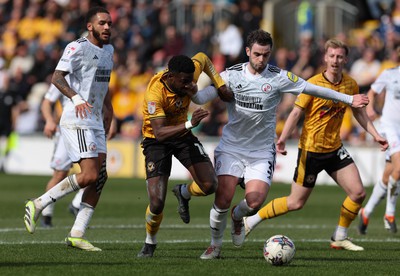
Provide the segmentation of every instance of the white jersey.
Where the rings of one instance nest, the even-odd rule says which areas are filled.
[[[63,113],[60,121],[60,125],[72,129],[104,129],[102,111],[104,99],[108,90],[109,83],[111,72],[113,68],[113,54],[114,50],[113,46],[109,44],[105,45],[101,48],[91,43],[87,38],[84,37],[68,44],[56,68],[58,70],[68,72],[70,87],[82,97],[86,101],[93,106],[87,118],[82,119],[75,114],[75,107],[71,100],[67,101],[64,106]]]
[[[382,115],[380,120],[382,124],[400,127],[400,67],[384,70],[371,86],[372,90],[379,94],[385,90],[386,90],[385,100],[382,112]]]
[[[248,62],[230,67],[220,74],[227,86],[233,91],[236,100],[227,104],[227,109],[229,117],[228,123],[224,126],[221,139],[218,147],[223,150],[243,151],[255,151],[270,148],[274,144],[276,125],[276,109],[282,98],[282,93],[287,93],[300,94],[305,88],[307,82],[292,73],[271,65],[268,65],[262,73],[258,75],[254,75],[248,71],[247,66]]]

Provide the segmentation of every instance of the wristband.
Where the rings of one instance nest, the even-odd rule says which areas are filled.
[[[191,122],[191,120],[189,120],[185,122],[185,128],[189,130],[193,128],[193,126]]]
[[[74,95],[71,99],[75,107],[76,106],[86,103],[85,102],[81,97],[79,94],[75,94],[77,95]]]

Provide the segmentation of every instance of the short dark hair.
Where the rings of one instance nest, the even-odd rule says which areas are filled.
[[[171,58],[168,63],[168,69],[170,72],[181,73],[194,73],[195,69],[194,63],[193,63],[192,59],[187,56],[183,55],[176,55]]]
[[[271,34],[261,29],[260,29],[252,31],[249,35],[248,35],[246,43],[247,47],[251,48],[253,45],[254,44],[256,43],[263,46],[270,45],[272,49],[273,44],[273,40],[272,39]]]
[[[106,8],[99,6],[95,6],[90,9],[86,15],[85,20],[85,24],[91,22],[92,18],[98,13],[103,13],[110,14],[108,10]]]

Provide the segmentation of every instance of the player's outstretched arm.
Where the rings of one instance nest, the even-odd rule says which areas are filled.
[[[387,150],[388,146],[388,141],[378,133],[371,120],[369,119],[367,114],[365,108],[359,109],[361,108],[352,108],[353,114],[357,121],[367,132],[373,136],[375,141],[379,143],[381,146],[381,150],[383,151]]]
[[[334,91],[334,90],[319,86],[309,83],[307,83],[303,92],[303,93],[317,97],[326,99],[339,101],[347,104],[354,108],[362,108],[368,105],[369,101],[368,96],[361,94],[357,94],[352,96]]]
[[[286,155],[287,151],[285,147],[286,141],[292,133],[296,126],[303,113],[303,111],[300,107],[296,106],[294,106],[286,121],[281,134],[276,144],[277,148],[277,152],[283,154],[281,155]]]

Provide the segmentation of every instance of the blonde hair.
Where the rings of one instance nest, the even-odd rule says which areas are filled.
[[[333,49],[341,48],[345,50],[345,53],[347,57],[349,53],[349,49],[347,45],[343,42],[337,39],[329,39],[325,44],[325,52],[327,52],[328,48],[335,48]]]

